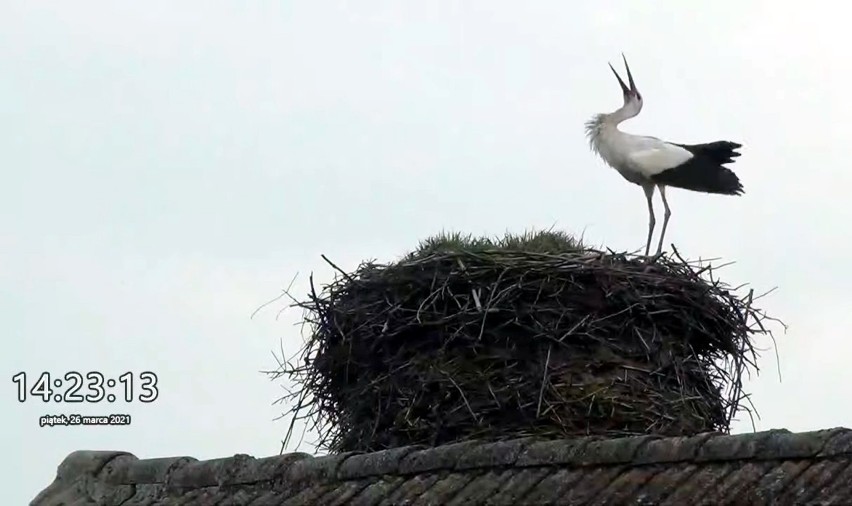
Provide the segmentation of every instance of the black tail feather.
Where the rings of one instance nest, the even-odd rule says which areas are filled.
[[[732,163],[736,157],[741,156],[736,150],[743,146],[740,144],[728,141],[718,141],[709,143],[692,145],[680,144],[675,144],[686,149],[692,153],[697,157],[702,156],[707,158],[711,161],[718,164]]]
[[[731,163],[741,154],[735,151],[742,145],[729,141],[717,141],[712,143],[692,145],[677,144],[693,153],[693,157],[682,165],[666,170],[654,176],[653,180],[658,183],[670,186],[701,192],[731,195],[740,195],[744,193],[743,187],[735,173],[723,165],[727,163]]]

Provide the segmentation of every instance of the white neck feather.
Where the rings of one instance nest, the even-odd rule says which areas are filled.
[[[637,115],[641,109],[641,106],[637,107],[637,104],[631,101],[612,113],[604,114],[598,114],[585,123],[586,135],[589,141],[591,149],[597,154],[602,155],[601,150],[601,137],[608,132],[615,132],[622,133],[617,129],[620,123]]]

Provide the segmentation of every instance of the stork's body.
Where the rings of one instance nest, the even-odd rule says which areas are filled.
[[[652,199],[655,189],[659,189],[665,209],[664,219],[657,252],[661,254],[665,233],[671,212],[666,199],[665,188],[671,186],[700,192],[733,195],[743,194],[743,188],[737,176],[724,165],[740,155],[736,150],[742,145],[727,141],[719,141],[706,144],[689,145],[667,142],[654,137],[633,135],[618,129],[620,123],[639,114],[643,103],[625,59],[630,86],[629,88],[612,68],[624,92],[624,105],[613,113],[597,115],[586,123],[586,130],[592,149],[610,166],[620,173],[626,180],[642,187],[646,196],[649,214],[649,224],[645,255],[649,254],[655,222]]]

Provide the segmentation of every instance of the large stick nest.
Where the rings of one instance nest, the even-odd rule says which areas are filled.
[[[752,295],[741,297],[713,277],[711,269],[676,257],[664,257],[650,263],[643,258],[582,248],[562,234],[542,233],[496,241],[441,237],[423,243],[418,251],[391,265],[364,263],[352,273],[342,272],[318,293],[314,286],[307,300],[293,304],[304,309],[311,333],[298,359],[276,371],[300,385],[289,397],[293,419],[307,418],[320,434],[319,446],[332,451],[371,451],[412,444],[441,444],[473,438],[498,439],[531,436],[548,438],[587,435],[614,436],[643,434],[686,435],[709,431],[727,432],[743,398],[741,374],[756,367],[751,335],[764,332],[763,314],[751,306]]]

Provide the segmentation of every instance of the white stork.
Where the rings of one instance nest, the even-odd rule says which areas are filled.
[[[638,115],[643,107],[643,99],[636,87],[625,57],[622,54],[627,72],[629,88],[610,64],[623,92],[624,105],[613,113],[596,115],[586,123],[586,131],[592,150],[627,180],[642,187],[646,196],[649,214],[649,225],[645,253],[648,257],[655,221],[652,199],[656,187],[659,191],[665,208],[664,219],[656,256],[661,255],[666,228],[671,214],[665,193],[666,185],[700,192],[730,195],[742,195],[743,188],[737,176],[723,165],[741,155],[736,151],[742,145],[728,141],[719,141],[703,144],[690,145],[667,142],[654,137],[633,135],[620,131],[617,126],[622,122]]]

